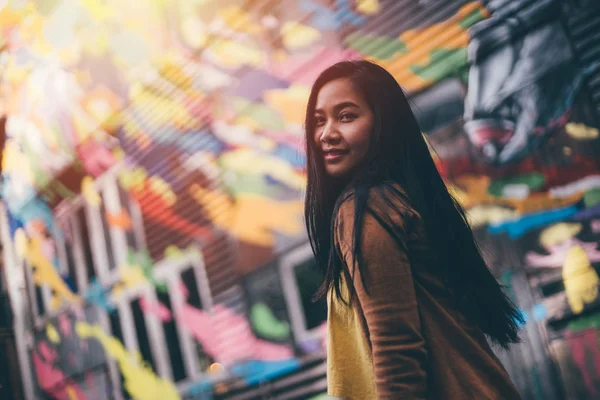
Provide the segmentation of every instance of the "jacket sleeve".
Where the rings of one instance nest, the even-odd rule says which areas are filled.
[[[364,274],[366,290],[358,268],[353,268],[352,246],[354,213],[352,201],[342,204],[340,209],[336,226],[336,242],[352,278],[356,296],[364,315],[370,337],[378,397],[380,399],[425,399],[427,395],[426,371],[427,355],[425,344],[422,334],[411,267],[403,246],[398,243],[399,238],[405,240],[403,221],[401,215],[396,222],[393,235],[381,225],[373,214],[365,212],[361,237],[361,249],[360,266]]]

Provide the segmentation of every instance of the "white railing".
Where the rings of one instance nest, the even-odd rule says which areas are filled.
[[[94,279],[103,287],[110,288],[121,280],[121,268],[127,268],[129,249],[139,252],[145,250],[145,240],[141,213],[135,201],[121,189],[117,180],[117,170],[111,170],[95,181],[94,186],[101,199],[101,205],[90,205],[81,194],[59,206],[55,216],[56,227],[62,227],[63,231],[55,231],[53,237],[59,262],[58,271],[75,282],[77,295],[84,299]],[[194,273],[197,293],[205,309],[211,309],[213,302],[201,252],[192,250],[183,253],[177,259],[165,259],[153,265],[152,270],[153,278],[166,282],[167,294],[170,299],[185,371],[185,378],[181,383],[190,382],[203,376],[197,353],[195,340],[180,319],[178,311],[186,300],[181,292],[179,284],[182,280],[182,274],[190,271]],[[32,267],[23,261],[27,300],[32,312],[31,325],[24,321],[15,321],[21,325],[20,330],[27,339],[20,345],[22,358],[26,358],[23,369],[28,376],[24,376],[24,383],[29,388],[33,387],[28,353],[34,346],[32,333],[27,325],[41,330],[49,319],[67,310],[70,305],[65,305],[55,310],[50,310],[52,293],[48,285],[34,283]],[[157,302],[157,293],[151,282],[122,290],[118,296],[110,296],[109,303],[116,308],[123,344],[128,352],[139,352],[137,329],[132,311],[132,302],[144,298],[150,302]],[[173,380],[173,366],[166,343],[164,327],[159,318],[151,313],[144,313],[145,333],[148,339],[152,359],[159,377]],[[132,221],[131,231],[116,225],[107,223],[106,213],[119,214],[125,208]],[[105,332],[113,335],[109,310],[98,309],[100,317],[100,324]],[[119,371],[114,361],[109,361],[109,372],[114,389],[120,387]],[[123,399],[118,388],[115,392],[116,399]],[[27,394],[29,400],[33,393],[30,389]],[[10,234],[2,235],[10,241]]]

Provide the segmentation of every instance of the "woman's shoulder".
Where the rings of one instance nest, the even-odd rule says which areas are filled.
[[[403,187],[397,183],[389,182],[391,183],[382,183],[371,187],[367,189],[361,194],[360,189],[353,189],[345,194],[341,199],[336,218],[345,220],[354,219],[355,211],[355,201],[358,196],[367,196],[367,209],[365,214],[374,213],[378,216],[382,216],[397,217],[403,219],[418,216],[418,213],[413,206],[407,193]]]
[[[352,237],[356,213],[355,199],[359,196],[366,196],[366,208],[362,216],[363,231],[362,236],[373,235],[372,240],[390,230],[406,234],[413,229],[415,220],[420,219],[419,214],[412,205],[406,191],[399,185],[395,183],[384,183],[372,187],[362,193],[358,190],[354,190],[346,194],[341,200],[335,220],[336,235],[339,239]]]

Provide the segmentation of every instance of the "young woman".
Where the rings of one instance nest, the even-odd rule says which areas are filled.
[[[339,62],[323,72],[313,86],[307,107],[306,126],[308,173],[305,214],[310,243],[325,277],[319,294],[328,298],[328,375],[329,395],[345,399],[457,399],[520,399],[519,394],[485,338],[504,347],[518,341],[518,326],[522,317],[486,266],[461,208],[449,193],[435,166],[416,119],[400,86],[384,68],[366,61]]]

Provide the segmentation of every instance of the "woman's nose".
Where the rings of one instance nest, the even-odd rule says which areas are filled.
[[[333,124],[329,123],[324,127],[324,128],[321,135],[320,140],[323,143],[329,143],[338,141],[340,137],[339,133]]]

